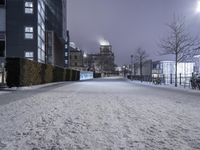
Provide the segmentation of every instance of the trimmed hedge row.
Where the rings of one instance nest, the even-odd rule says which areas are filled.
[[[78,81],[80,77],[80,71],[68,69],[66,69],[59,67],[54,66],[47,64],[43,64],[25,59],[23,58],[7,58],[6,61],[6,66],[7,76],[6,80],[8,87],[11,87],[16,86],[14,87],[26,86],[42,84],[46,83],[64,81]]]

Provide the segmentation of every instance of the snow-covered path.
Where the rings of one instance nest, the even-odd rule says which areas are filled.
[[[20,96],[23,99],[10,100],[11,97],[4,94],[0,95],[0,101],[4,98],[8,97],[11,103],[0,105],[0,149],[5,150],[86,150],[158,150],[187,150],[200,149],[200,94],[180,91],[174,89],[170,90],[131,83],[119,78],[112,78],[108,79],[101,79],[92,81],[67,84],[41,92],[29,91],[29,97],[25,96]],[[8,95],[23,95],[26,91],[17,94],[12,92]]]

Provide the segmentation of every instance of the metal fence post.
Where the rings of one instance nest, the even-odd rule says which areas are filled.
[[[166,84],[165,81],[165,75],[163,73],[163,80],[164,86]]]
[[[172,74],[170,74],[170,84],[172,84]]]
[[[5,71],[3,67],[2,76],[2,84],[6,83],[5,82],[4,80],[5,76],[5,72],[4,74]]]

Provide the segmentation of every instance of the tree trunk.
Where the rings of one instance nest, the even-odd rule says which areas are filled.
[[[142,64],[143,66],[142,61],[140,58],[140,70],[141,82],[143,81],[143,74],[142,69],[143,68]]]
[[[177,87],[177,71],[178,59],[178,54],[176,52],[176,56],[175,67],[175,87]]]

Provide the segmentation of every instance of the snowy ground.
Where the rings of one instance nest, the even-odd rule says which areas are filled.
[[[192,150],[200,149],[200,93],[195,93],[188,91],[184,91],[173,89],[167,89],[133,83],[127,81],[119,78],[108,78],[91,81],[71,83],[61,83],[52,87],[29,90],[24,90],[6,91],[6,93],[0,94],[0,149],[5,150],[90,150],[164,150]]]

